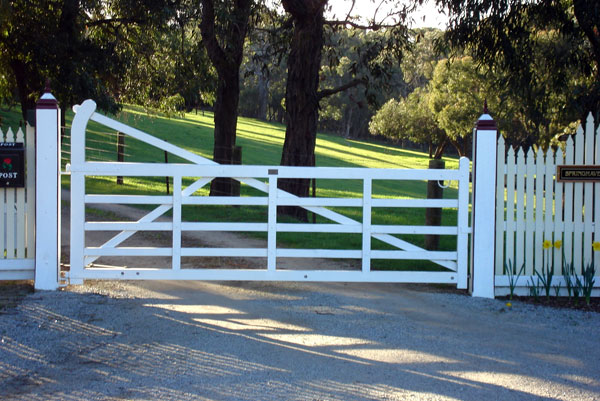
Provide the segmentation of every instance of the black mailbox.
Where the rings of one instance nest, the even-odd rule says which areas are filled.
[[[25,181],[25,174],[24,170],[25,162],[25,156],[23,143],[13,142],[0,142],[0,187],[24,187]]]

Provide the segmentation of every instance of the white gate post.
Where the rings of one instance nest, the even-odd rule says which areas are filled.
[[[34,288],[40,290],[56,290],[58,286],[58,278],[60,262],[60,154],[60,111],[57,100],[51,93],[47,85],[44,93],[36,105],[36,201],[35,281]]]
[[[496,164],[497,152],[496,145],[498,129],[492,117],[487,113],[487,104],[477,123],[473,143],[473,181],[472,221],[471,254],[471,281],[470,291],[473,296],[489,298],[494,298],[495,292],[494,273],[495,249],[495,208],[496,186]]]

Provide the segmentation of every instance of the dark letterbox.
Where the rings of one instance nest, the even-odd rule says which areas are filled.
[[[0,187],[24,187],[25,181],[25,174],[24,170],[25,162],[25,156],[23,143],[9,142],[0,142]]]

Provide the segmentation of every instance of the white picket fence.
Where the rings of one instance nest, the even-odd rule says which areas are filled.
[[[571,135],[566,142],[564,151],[560,148],[555,152],[550,148],[546,154],[540,149],[536,152],[531,149],[525,154],[522,148],[515,152],[511,146],[507,151],[502,135],[497,141],[497,171],[495,281],[497,295],[507,294],[509,279],[504,268],[509,262],[519,270],[524,263],[525,269],[517,284],[518,293],[527,294],[527,286],[536,271],[542,273],[542,266],[554,266],[553,285],[563,284],[562,271],[564,261],[573,263],[577,274],[582,274],[582,268],[594,261],[597,277],[595,287],[600,286],[600,251],[593,251],[592,245],[594,241],[600,241],[600,182],[560,182],[556,179],[557,165],[600,165],[600,127],[594,134],[594,122],[591,112],[587,119],[585,130],[579,125],[574,140]],[[549,249],[544,249],[544,241],[551,241],[553,246]]]
[[[6,129],[6,136],[0,128],[0,142],[23,142],[25,147],[26,175],[26,188],[0,188],[0,196],[2,211],[0,215],[0,280],[28,280],[34,278],[35,252],[35,166],[35,129],[27,124],[24,134],[22,127],[17,130],[16,136],[11,128]]]

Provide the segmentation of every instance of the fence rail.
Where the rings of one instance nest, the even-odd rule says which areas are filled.
[[[600,127],[595,133],[593,117],[590,112],[584,130],[580,124],[574,137],[569,136],[563,148],[549,149],[545,154],[540,148],[536,153],[530,148],[526,155],[522,148],[516,151],[511,147],[507,150],[503,138],[499,137],[497,145],[498,159],[497,174],[496,235],[496,253],[495,270],[497,294],[505,293],[509,281],[504,267],[510,262],[518,270],[524,265],[525,269],[517,287],[525,287],[531,278],[544,267],[554,268],[555,284],[562,284],[561,277],[565,261],[574,265],[576,275],[581,275],[584,267],[593,262],[596,267],[596,275],[600,275],[600,251],[593,252],[593,242],[600,242],[600,182],[561,182],[556,179],[557,165],[600,165]],[[596,279],[596,286],[600,286],[600,279]]]
[[[26,188],[0,188],[1,205],[0,220],[0,280],[28,280],[34,278],[35,243],[35,178],[35,129],[27,124],[24,132],[20,126],[15,135],[12,129],[8,128],[4,134],[0,129],[0,142],[20,142],[24,143],[26,155]]]

